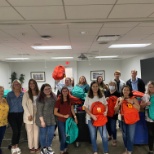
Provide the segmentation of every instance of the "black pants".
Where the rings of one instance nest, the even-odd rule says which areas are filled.
[[[0,126],[0,149],[1,147],[2,141],[5,133],[6,127],[7,126]]]
[[[153,151],[154,137],[154,122],[147,122],[148,134],[148,142],[149,150],[152,151]]]
[[[19,112],[21,113],[9,113],[8,118],[9,123],[12,129],[12,134],[13,132],[12,137],[12,146],[13,146],[19,143],[21,131],[21,129],[23,122],[23,112]]]

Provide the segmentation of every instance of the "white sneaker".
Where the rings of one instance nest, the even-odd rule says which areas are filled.
[[[17,149],[15,148],[11,148],[11,154],[17,154]]]
[[[43,148],[43,150],[42,148],[40,154],[49,154],[49,151],[48,153],[47,148]]]
[[[47,147],[47,150],[49,154],[54,154],[55,153],[51,147]]]
[[[16,148],[17,154],[21,154],[21,149],[18,147]]]

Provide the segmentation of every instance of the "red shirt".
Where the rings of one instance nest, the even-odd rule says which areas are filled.
[[[58,113],[59,113],[63,115],[69,114],[71,118],[72,116],[71,108],[72,105],[71,101],[69,105],[67,100],[66,102],[63,102],[63,104],[59,101],[61,100],[57,100],[55,106],[55,108],[58,108]],[[60,117],[58,117],[58,120],[64,122],[66,121],[66,118]]]

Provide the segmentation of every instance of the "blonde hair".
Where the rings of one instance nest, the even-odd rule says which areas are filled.
[[[135,72],[137,75],[137,70],[134,69],[130,71],[132,72],[130,73]]]
[[[121,75],[121,72],[118,70],[117,69],[114,73],[114,74],[117,73]]]
[[[20,84],[20,88],[22,92],[22,86],[20,80],[16,79],[12,82],[12,89],[14,92],[14,83],[16,82]]]
[[[146,92],[145,93],[150,95],[151,94],[149,90],[149,86],[150,84],[154,86],[154,81],[149,81],[146,86]]]

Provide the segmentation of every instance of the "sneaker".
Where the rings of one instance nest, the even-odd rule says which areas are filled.
[[[18,147],[16,148],[17,154],[21,154],[21,149]]]
[[[48,153],[47,148],[42,148],[40,154],[49,154],[49,151]]]
[[[17,154],[17,152],[16,148],[11,148],[11,154]]]
[[[54,154],[55,153],[51,147],[47,147],[47,150],[49,154]]]

